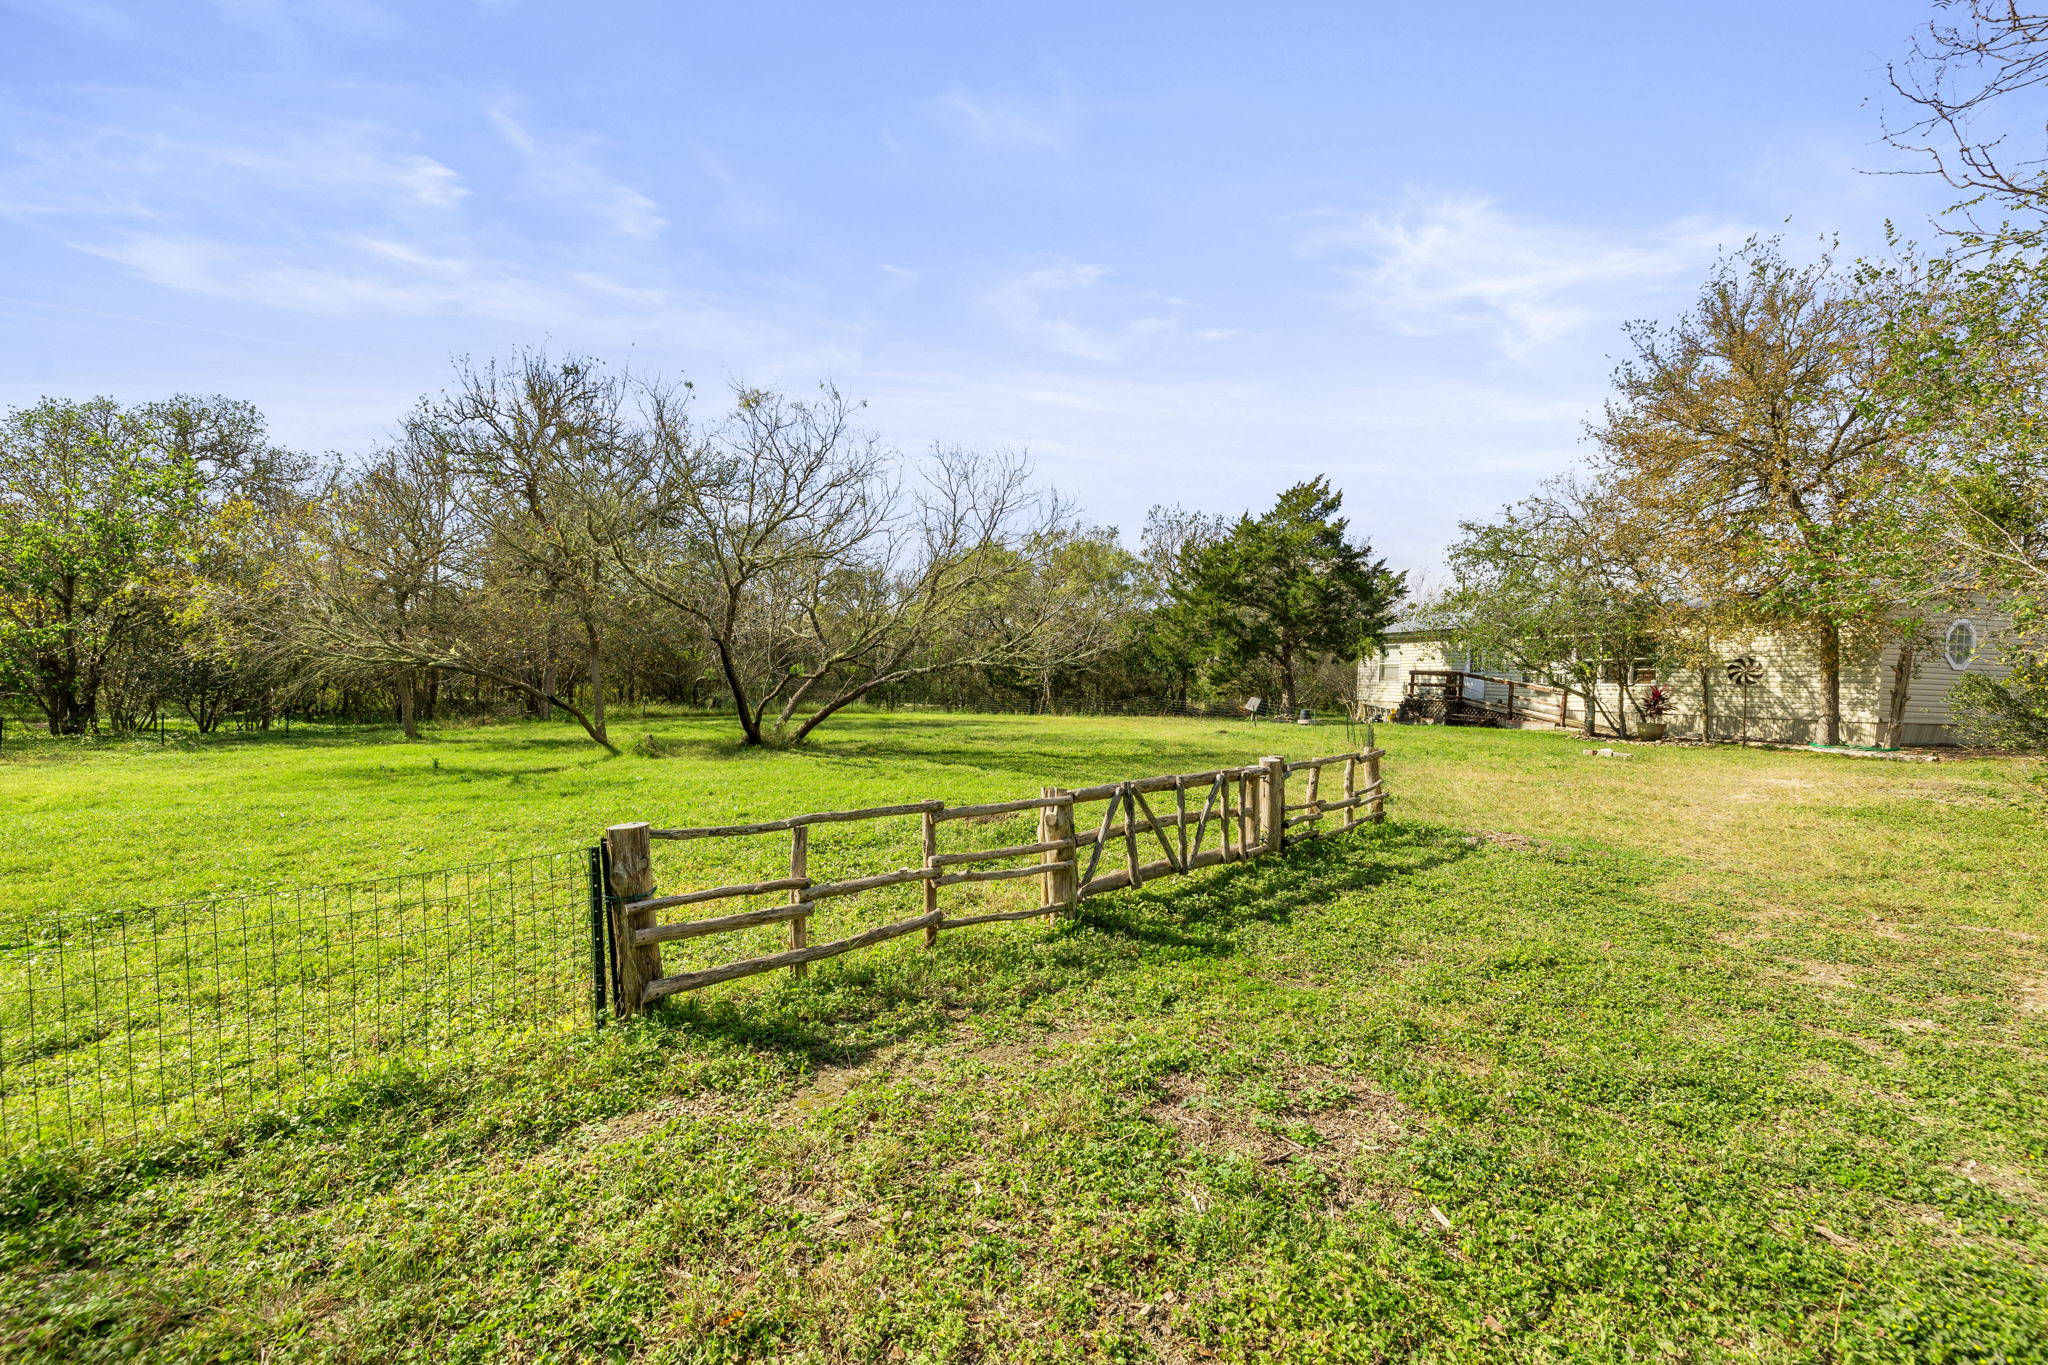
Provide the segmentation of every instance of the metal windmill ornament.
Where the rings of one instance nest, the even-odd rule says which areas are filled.
[[[1760,661],[1754,656],[1744,655],[1730,660],[1725,667],[1726,676],[1731,683],[1741,689],[1742,704],[1741,741],[1747,744],[1749,737],[1752,690],[1762,681],[1763,671]]]

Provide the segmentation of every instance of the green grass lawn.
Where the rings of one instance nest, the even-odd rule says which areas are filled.
[[[909,943],[688,999],[631,1029],[507,1031],[490,1046],[372,1068],[199,1137],[14,1160],[0,1180],[0,1343],[9,1359],[842,1361],[1343,1360],[2048,1360],[2048,799],[2027,763],[1909,765],[1771,752],[1640,747],[1629,761],[1590,759],[1565,735],[1383,728],[1394,819],[1264,860],[1091,900],[1075,920],[962,930],[928,953]],[[58,905],[114,906],[275,881],[317,881],[578,845],[616,819],[695,822],[936,795],[960,801],[1342,746],[1323,733],[1197,722],[854,717],[804,754],[742,754],[705,720],[627,723],[674,739],[675,757],[602,759],[553,726],[446,732],[418,746],[342,734],[149,752],[38,753],[0,762],[7,914],[20,925]]]

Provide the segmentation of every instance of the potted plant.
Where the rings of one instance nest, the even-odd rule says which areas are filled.
[[[1638,727],[1637,738],[1643,741],[1654,741],[1663,739],[1667,728],[1664,719],[1670,703],[1669,696],[1662,687],[1653,685],[1638,707],[1641,722]]]

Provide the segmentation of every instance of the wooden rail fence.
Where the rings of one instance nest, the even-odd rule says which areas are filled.
[[[669,996],[782,968],[801,976],[809,964],[920,931],[929,947],[943,930],[1071,912],[1088,897],[1193,870],[1269,854],[1324,831],[1324,821],[1341,816],[1340,830],[1384,819],[1383,754],[1368,738],[1363,750],[1296,762],[1270,756],[1247,766],[1129,780],[1074,790],[1044,787],[1037,798],[955,807],[933,800],[730,826],[673,829],[632,822],[608,827],[604,840],[615,1014],[628,1017]],[[790,835],[787,876],[666,895],[656,894],[652,850],[654,842],[741,838],[779,833]],[[922,833],[920,865],[837,881],[812,880],[810,831],[819,825],[918,816]],[[825,901],[907,883],[921,886],[923,912],[816,945],[808,941],[810,921]],[[697,970],[664,973],[662,944],[787,922],[787,949]],[[939,892],[949,886],[1036,878],[1036,907],[950,917],[941,909]],[[1036,840],[991,848],[939,853],[938,826],[960,820],[988,821],[1036,812]],[[686,907],[781,896],[781,903],[703,918],[662,922],[663,912]],[[1341,766],[1342,796],[1324,795],[1324,771]],[[1306,773],[1304,800],[1287,802],[1289,778]],[[1102,815],[1077,824],[1076,810],[1097,803]],[[981,867],[1031,858],[1024,865]]]

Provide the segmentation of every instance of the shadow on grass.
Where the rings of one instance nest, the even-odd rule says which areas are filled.
[[[1335,897],[1425,872],[1470,855],[1474,846],[1453,834],[1425,826],[1394,824],[1326,837],[1294,847],[1281,857],[1226,865],[1193,882],[1175,881],[1135,896],[1099,899],[1085,903],[1078,922],[1103,932],[1150,943],[1199,948],[1216,955],[1234,951],[1234,932],[1251,923],[1286,923],[1299,910],[1325,908]]]
[[[1239,953],[1241,934],[1257,926],[1284,925],[1300,912],[1324,909],[1341,897],[1418,876],[1469,855],[1473,848],[1449,830],[1395,823],[1299,845],[1282,856],[1220,867],[1091,900],[1074,919],[976,927],[942,939],[940,949],[852,955],[819,965],[806,980],[786,979],[749,990],[672,999],[632,1026],[607,1028],[589,1065],[619,1073],[659,1073],[658,1053],[678,1049],[686,1085],[715,1089],[749,1085],[759,1071],[741,1064],[750,1055],[773,1063],[768,1074],[790,1075],[863,1065],[894,1044],[954,1038],[964,1024],[992,1040],[1046,1023],[1030,1013],[1035,1003],[1106,982],[1129,981],[1176,962],[1219,962]],[[156,1136],[121,1149],[80,1148],[0,1157],[0,1228],[35,1219],[50,1208],[172,1172],[212,1168],[279,1134],[399,1131],[390,1125],[457,1123],[468,1110],[487,1112],[496,1080],[461,1061],[448,1068],[404,1055],[322,1085],[312,1095],[274,1097],[226,1127]],[[660,1092],[658,1088],[597,1108],[608,1114],[651,1103]],[[547,1067],[546,1053],[536,1051],[529,1065]]]
[[[842,959],[804,981],[792,980],[742,994],[672,998],[636,1027],[718,1046],[775,1053],[814,1067],[860,1065],[882,1048],[923,1036],[937,1036],[961,1023],[988,1023],[1018,1016],[1036,1000],[1080,986],[1156,968],[1165,960],[1220,960],[1237,954],[1241,932],[1250,926],[1286,924],[1300,911],[1323,909],[1342,896],[1422,874],[1470,855],[1474,847],[1451,831],[1393,823],[1305,843],[1276,858],[1224,866],[1089,900],[1074,918],[1052,922],[1049,933],[1023,926],[961,931],[975,936],[942,939],[940,951]]]

